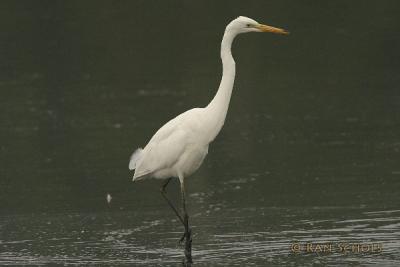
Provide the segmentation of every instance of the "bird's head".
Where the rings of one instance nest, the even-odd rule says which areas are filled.
[[[283,29],[278,28],[262,24],[261,24],[250,18],[242,16],[241,16],[230,22],[226,28],[226,31],[231,31],[236,34],[251,32],[268,32],[287,35],[289,32]]]

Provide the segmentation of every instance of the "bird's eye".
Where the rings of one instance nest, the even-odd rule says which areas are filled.
[[[251,27],[251,24],[248,24],[245,26],[250,27]]]

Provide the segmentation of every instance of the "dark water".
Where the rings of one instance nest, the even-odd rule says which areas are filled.
[[[245,15],[265,23],[289,29],[292,35],[286,37],[263,34],[248,34],[239,37],[233,45],[238,74],[225,128],[210,148],[208,157],[199,171],[188,180],[188,206],[194,235],[193,252],[195,266],[304,265],[398,265],[400,261],[400,102],[399,2],[394,1],[337,1],[331,2],[307,1],[199,2],[194,3],[143,1],[96,2],[60,1],[4,1],[0,13],[0,213],[0,265],[33,265],[180,265],[184,254],[178,240],[183,230],[159,194],[159,180],[133,184],[127,167],[130,154],[136,147],[143,146],[160,126],[171,118],[192,107],[206,105],[216,91],[220,77],[219,45],[225,25],[236,16]],[[332,244],[332,251],[291,251],[293,244]],[[380,245],[380,251],[339,251],[339,244]],[[168,187],[170,196],[179,204],[179,187],[176,181]],[[110,206],[105,202],[108,192],[113,198]]]

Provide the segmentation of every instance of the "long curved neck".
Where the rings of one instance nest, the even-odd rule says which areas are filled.
[[[210,142],[214,139],[221,129],[224,123],[228,109],[234,83],[235,75],[235,62],[232,56],[231,50],[231,46],[236,34],[228,30],[226,30],[223,37],[221,45],[221,49],[222,69],[223,69],[222,76],[218,91],[212,100],[206,108],[205,107],[209,121],[210,127]]]

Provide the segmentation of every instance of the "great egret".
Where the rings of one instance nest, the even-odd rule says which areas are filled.
[[[231,53],[231,46],[234,39],[238,34],[250,32],[270,32],[280,34],[289,34],[285,30],[261,24],[252,19],[241,16],[228,23],[221,44],[221,56],[223,68],[222,77],[217,93],[210,103],[205,108],[194,108],[183,113],[168,122],[158,130],[145,147],[137,149],[132,155],[130,159],[129,166],[129,170],[135,170],[133,181],[151,178],[161,179],[165,180],[161,188],[161,193],[173,210],[185,228],[185,232],[181,240],[185,239],[185,255],[188,262],[191,262],[191,231],[189,227],[188,217],[185,198],[185,178],[191,175],[199,168],[208,152],[209,144],[213,141],[220,131],[224,123],[228,108],[234,83],[235,73],[235,62]],[[167,197],[165,189],[173,176],[179,178],[181,188],[182,206],[183,217]]]

